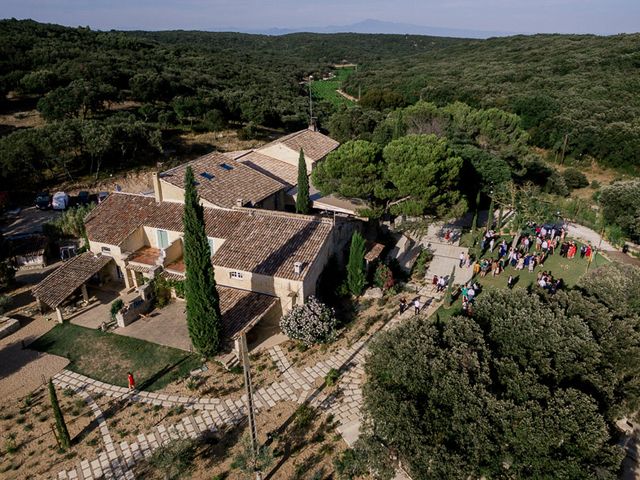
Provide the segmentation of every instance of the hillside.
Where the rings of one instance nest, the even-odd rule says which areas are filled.
[[[567,152],[578,158],[585,154],[593,155],[605,164],[617,167],[640,166],[640,75],[640,34],[603,37],[596,36],[552,35],[520,36],[457,43],[441,49],[415,55],[409,61],[405,58],[386,60],[364,66],[347,81],[347,91],[354,93],[360,85],[363,92],[390,90],[400,94],[406,103],[413,103],[420,98],[442,105],[458,100],[477,107],[496,107],[519,114],[535,145],[559,151],[567,134]]]

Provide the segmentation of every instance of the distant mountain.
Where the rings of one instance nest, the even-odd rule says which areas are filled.
[[[352,33],[375,34],[405,34],[447,37],[470,38],[484,38],[506,36],[513,35],[513,32],[484,31],[425,26],[409,24],[389,22],[371,19],[367,19],[350,25],[319,27],[289,28],[273,28],[258,30],[259,29],[249,30],[244,29],[238,30],[244,33],[252,33],[270,35],[283,35],[293,33],[305,32],[316,33]]]

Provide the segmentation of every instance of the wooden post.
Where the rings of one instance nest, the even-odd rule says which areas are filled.
[[[62,314],[62,310],[59,306],[54,310],[56,310],[57,318],[58,318],[58,322],[62,324],[64,321],[63,312]]]
[[[81,289],[83,300],[85,303],[89,303],[89,297],[86,284],[82,284]]]
[[[256,421],[255,418],[255,411],[252,388],[250,370],[250,362],[246,340],[246,336],[243,332],[238,339],[237,345],[238,345],[240,352],[240,358],[243,366],[244,380],[246,392],[246,400],[248,416],[251,444],[254,456],[254,470],[256,474],[256,480],[261,480],[261,474],[258,469],[257,460],[259,450]]]

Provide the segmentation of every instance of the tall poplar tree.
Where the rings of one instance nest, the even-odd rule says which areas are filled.
[[[296,213],[307,214],[311,211],[311,201],[309,195],[309,182],[307,168],[305,159],[302,147],[299,153],[298,176],[298,181],[296,203]]]
[[[221,316],[219,304],[219,298],[216,287],[210,249],[205,231],[203,208],[200,204],[192,169],[188,166],[185,175],[185,197],[183,221],[184,227],[184,259],[186,270],[186,278],[184,284],[188,329],[191,340],[196,351],[206,357],[210,357],[217,353],[220,345]]]
[[[347,282],[349,290],[353,295],[360,295],[365,285],[365,265],[364,261],[365,249],[365,241],[361,234],[356,231],[352,237],[347,268]]]
[[[56,428],[57,435],[62,449],[67,450],[70,448],[71,442],[69,433],[60,407],[54,385],[51,379],[49,379],[48,387],[49,389],[50,402],[52,407]]]

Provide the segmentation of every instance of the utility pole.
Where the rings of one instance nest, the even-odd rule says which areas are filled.
[[[568,140],[568,134],[565,134],[562,149],[561,161],[560,162],[562,166],[564,163],[565,153]]]
[[[314,76],[310,75],[308,84],[309,90],[309,99],[310,119],[310,126],[313,127],[315,126],[313,114],[313,110],[312,89],[312,85],[313,77]]]
[[[240,358],[243,366],[244,380],[246,392],[246,400],[250,433],[251,445],[254,457],[254,465],[253,465],[256,476],[256,480],[262,480],[262,477],[257,465],[257,459],[259,452],[257,429],[255,417],[255,410],[250,371],[250,363],[245,333],[240,335],[239,342]]]

